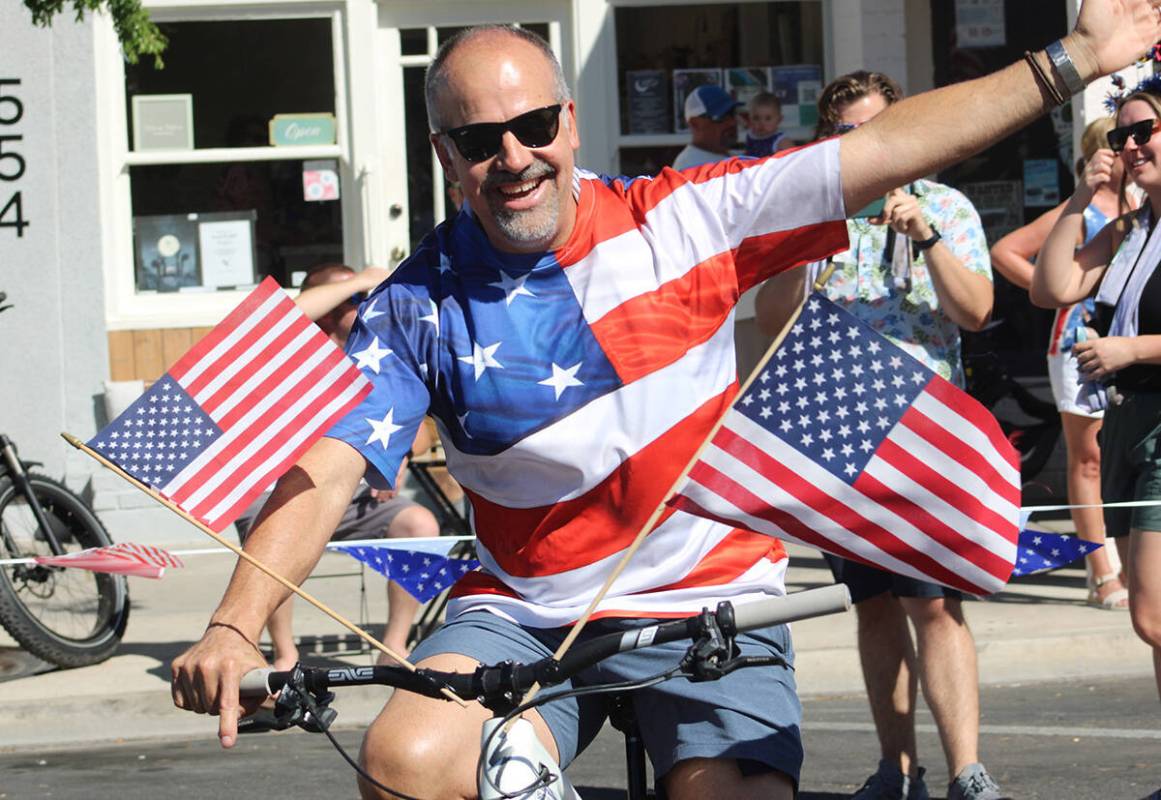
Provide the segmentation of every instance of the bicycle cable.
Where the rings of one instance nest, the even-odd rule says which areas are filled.
[[[477,786],[482,777],[501,800],[518,800],[539,789],[547,788],[555,780],[542,765],[537,779],[530,784],[510,793],[497,786],[484,768],[484,760],[494,737],[506,727],[507,723],[527,711],[550,702],[575,697],[633,691],[651,687],[681,674],[687,659],[683,658],[679,664],[672,668],[643,679],[584,687],[539,695],[528,702],[518,706],[504,716],[500,724],[494,727],[482,744],[477,765]]]
[[[387,794],[400,800],[421,800],[421,798],[411,796],[392,789],[373,778],[353,759],[337,740],[331,732],[329,723],[323,722],[323,716],[318,713],[318,706],[308,691],[299,694],[301,703],[310,713],[319,724],[319,728],[326,736],[336,750],[347,763],[365,780]]]

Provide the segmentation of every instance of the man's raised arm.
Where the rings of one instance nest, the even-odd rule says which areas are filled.
[[[365,470],[365,460],[355,449],[341,441],[323,437],[281,478],[246,541],[246,551],[295,584],[302,582],[314,567],[342,516]],[[235,568],[231,581],[201,640],[172,662],[172,694],[176,706],[199,713],[220,714],[219,737],[223,747],[231,747],[236,739],[237,721],[243,710],[238,699],[239,676],[266,663],[255,644],[270,614],[284,601],[289,591],[241,559]]]
[[[1054,90],[1048,87],[1025,60],[985,77],[919,94],[895,104],[840,140],[840,157],[845,205],[848,211],[858,209],[891,189],[959,162],[1029,124],[1054,106],[1053,90],[1067,98],[1071,93],[1064,77],[1042,49],[1033,55]],[[1086,83],[1129,65],[1146,53],[1161,37],[1161,0],[1084,0],[1075,30],[1061,41],[1081,81]]]

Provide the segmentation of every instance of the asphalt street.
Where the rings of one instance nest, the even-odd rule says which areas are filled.
[[[1161,785],[1161,729],[1156,689],[1150,676],[984,686],[982,693],[982,754],[992,772],[1011,795],[1019,800],[1108,798],[1138,800]],[[356,798],[353,774],[324,737],[295,731],[246,736],[232,752],[221,752],[213,738],[124,743],[108,746],[0,754],[0,798],[106,798],[124,800],[194,796],[202,800],[269,797],[284,800]],[[879,753],[862,694],[844,694],[806,698],[804,736],[807,752],[801,795],[802,800],[831,800],[849,795],[874,768]],[[623,758],[621,736],[608,727],[574,765],[569,772],[585,800],[612,800],[623,796]],[[928,784],[934,798],[946,796],[946,773],[931,717],[923,710],[919,720],[920,760],[929,767]],[[353,753],[357,752],[360,731],[343,728],[336,738]]]

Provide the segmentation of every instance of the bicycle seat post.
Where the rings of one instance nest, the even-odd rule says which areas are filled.
[[[646,753],[633,702],[631,693],[613,695],[610,704],[609,720],[615,729],[623,733],[625,741],[627,800],[645,800],[647,793]]]

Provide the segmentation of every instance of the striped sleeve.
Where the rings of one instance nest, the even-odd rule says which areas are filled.
[[[715,225],[707,228],[713,235],[701,260],[723,252],[731,253],[737,277],[739,295],[767,278],[786,269],[826,257],[848,247],[837,141],[832,139],[758,159],[733,158],[680,172],[665,169],[656,181],[633,184],[648,211],[646,216],[652,226],[662,224],[653,218],[664,215],[678,225],[691,219],[715,219]]]

